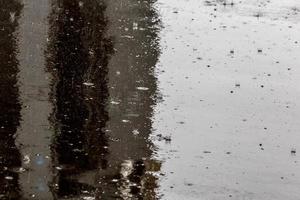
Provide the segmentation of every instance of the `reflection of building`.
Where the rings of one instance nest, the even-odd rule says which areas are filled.
[[[107,15],[109,23],[109,27],[108,34],[114,38],[116,51],[109,63],[109,92],[110,96],[109,121],[107,125],[107,130],[112,140],[109,144],[109,149],[110,153],[108,159],[109,169],[100,172],[101,181],[107,183],[106,189],[107,197],[115,193],[123,199],[155,199],[155,178],[150,174],[151,170],[159,170],[160,164],[151,160],[152,150],[151,142],[149,142],[149,137],[151,133],[153,109],[156,99],[157,86],[154,73],[154,69],[159,57],[158,38],[158,18],[153,7],[153,1],[136,1],[132,0],[112,1],[107,1]],[[120,178],[117,182],[116,178]]]
[[[108,94],[107,87],[107,63],[112,50],[110,41],[104,37],[106,22],[104,18],[104,6],[97,1],[91,0],[82,1],[74,0],[59,0],[53,1],[50,19],[51,28],[50,37],[50,42],[48,50],[48,68],[54,74],[52,97],[53,103],[55,107],[53,112],[52,119],[55,129],[55,134],[52,146],[55,176],[53,183],[53,191],[55,198],[68,198],[90,196],[94,196],[98,193],[96,181],[96,173],[99,168],[106,168],[107,140],[103,129],[108,119],[107,113],[105,107]]]
[[[21,166],[21,156],[15,144],[15,136],[20,119],[20,112],[19,93],[17,85],[18,66],[18,62],[16,58],[17,50],[17,43],[15,33],[18,25],[18,21],[21,9],[21,6],[19,2],[15,0],[2,0],[0,6],[0,83],[0,96],[1,94],[0,103],[0,157],[0,199],[20,199],[20,190],[18,182],[19,177],[17,171]]]
[[[52,196],[49,185],[52,176],[50,168],[51,164],[49,147],[53,133],[48,119],[51,112],[52,105],[49,101],[50,83],[50,74],[45,72],[45,59],[44,52],[47,40],[48,25],[46,20],[49,13],[49,0],[22,0],[23,6],[22,14],[19,20],[20,26],[18,30],[18,59],[20,64],[18,78],[20,100],[22,104],[20,125],[17,132],[16,142],[20,150],[22,157],[22,166],[23,170],[19,177],[20,188],[22,192],[22,199],[29,199],[33,198],[41,200],[47,200],[52,199]]]

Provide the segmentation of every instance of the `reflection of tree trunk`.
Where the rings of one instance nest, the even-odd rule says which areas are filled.
[[[151,133],[152,125],[153,106],[155,105],[157,88],[156,81],[154,74],[154,69],[159,57],[158,36],[158,17],[153,6],[153,1],[137,1],[133,0],[111,1],[107,0],[107,9],[106,13],[109,21],[109,26],[108,33],[114,37],[115,41],[114,47],[116,51],[114,55],[111,59],[108,66],[109,70],[109,91],[111,102],[109,113],[110,121],[106,124],[112,139],[109,145],[110,152],[108,159],[110,168],[102,172],[101,180],[107,194],[106,198],[137,199],[156,199],[155,192],[156,185],[155,178],[151,173],[152,170],[150,166],[154,166],[155,170],[159,170],[160,164],[152,160],[151,161],[152,147],[149,137]]]
[[[57,185],[54,191],[58,198],[63,197],[76,197],[88,195],[84,192],[96,193],[96,171],[100,167],[106,168],[107,140],[103,129],[108,119],[105,107],[108,95],[107,84],[107,63],[112,49],[110,41],[104,37],[106,22],[104,18],[104,11],[105,7],[99,1],[89,0],[84,1],[72,0],[58,0],[53,2],[52,13],[50,19],[51,26],[50,41],[48,52],[48,57],[49,69],[55,77],[53,84],[53,92],[52,96],[55,109],[52,117],[56,133],[52,147],[58,167],[57,176],[54,181]]]
[[[18,181],[19,177],[16,171],[21,167],[21,162],[20,153],[15,144],[15,136],[20,119],[20,112],[19,93],[17,85],[18,65],[19,64],[16,58],[17,50],[17,42],[15,36],[15,32],[17,28],[20,12],[22,8],[20,2],[13,0],[3,0],[0,5],[0,64],[1,68],[0,73],[0,96],[1,94],[0,103],[0,157],[0,199],[20,199],[20,191]]]

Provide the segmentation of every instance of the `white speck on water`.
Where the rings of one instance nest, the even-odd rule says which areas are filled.
[[[10,12],[10,18],[11,22],[14,22],[15,20],[15,12]]]
[[[124,35],[120,37],[124,38],[133,39],[135,37],[127,35]]]
[[[9,176],[6,176],[5,179],[8,180],[13,180],[13,177]]]
[[[29,155],[25,155],[23,159],[24,163],[24,164],[28,165],[30,163],[30,159]]]
[[[113,105],[119,105],[120,103],[121,102],[115,101],[112,100],[110,103]]]
[[[83,197],[83,200],[94,200],[96,198],[94,197]]]
[[[150,89],[146,87],[145,87],[137,87],[137,91],[138,90],[146,91]]]
[[[25,168],[21,167],[18,169],[19,174],[20,173],[25,172],[27,170]]]
[[[95,51],[92,49],[89,50],[89,55],[94,56],[95,55]]]
[[[88,86],[94,86],[94,84],[90,82],[84,82],[83,85]]]
[[[138,28],[138,23],[134,22],[133,25],[133,30],[137,30]]]
[[[138,135],[139,133],[140,132],[136,129],[135,129],[132,131],[133,135]]]
[[[133,169],[133,162],[130,160],[126,160],[121,164],[121,168],[120,173],[125,179],[127,177],[132,173]]]

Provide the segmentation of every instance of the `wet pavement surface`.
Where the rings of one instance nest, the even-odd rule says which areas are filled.
[[[300,171],[298,151],[300,147],[300,109],[298,104],[300,97],[300,2],[293,0],[150,0],[144,1],[126,0],[0,0],[0,190],[0,199],[37,199],[41,200],[64,199],[109,199],[222,200],[227,199],[244,200],[300,200]]]

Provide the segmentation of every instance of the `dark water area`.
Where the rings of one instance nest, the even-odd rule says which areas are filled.
[[[0,45],[0,63],[1,67],[0,80],[0,92],[1,96],[0,103],[1,108],[0,115],[0,140],[1,144],[0,151],[0,198],[4,198],[8,197],[16,199],[20,197],[19,176],[15,169],[21,166],[21,156],[15,141],[15,135],[20,122],[20,113],[21,107],[19,99],[19,90],[17,84],[18,80],[17,79],[19,68],[19,63],[16,56],[18,50],[17,43],[18,41],[15,34],[18,24],[17,20],[11,21],[12,16],[10,13],[15,13],[14,18],[19,18],[22,7],[17,1],[5,1],[1,8],[0,17],[1,25],[0,38],[1,36]]]
[[[107,16],[107,2],[103,1],[54,0],[44,1],[11,1],[1,2],[1,45],[0,49],[1,63],[1,144],[1,170],[0,199],[149,199],[156,199],[156,178],[152,172],[160,170],[160,163],[152,159],[152,145],[149,139],[151,131],[151,119],[157,89],[154,68],[159,55],[157,39],[158,21],[151,2],[127,3],[137,11],[133,12],[119,2],[112,3],[109,12],[116,13],[111,18]],[[139,30],[131,26],[136,19],[141,19],[142,26]]]
[[[104,6],[93,1],[85,2],[86,5],[82,9],[78,1],[58,1],[52,8],[52,13],[50,16],[50,34],[48,58],[48,69],[53,72],[55,78],[52,83],[53,87],[52,94],[52,100],[54,104],[54,109],[52,119],[55,132],[52,145],[51,145],[53,161],[57,162],[54,181],[54,190],[58,198],[86,195],[83,193],[95,193],[98,197],[101,193],[99,185],[96,181],[97,170],[107,169],[107,162],[106,158],[107,152],[106,148],[108,144],[104,129],[108,118],[108,114],[105,108],[108,96],[107,81],[107,65],[109,56],[112,52],[112,43],[108,39],[104,38],[106,23],[104,16]],[[94,178],[89,178],[89,183],[81,182],[74,176],[95,170]]]

